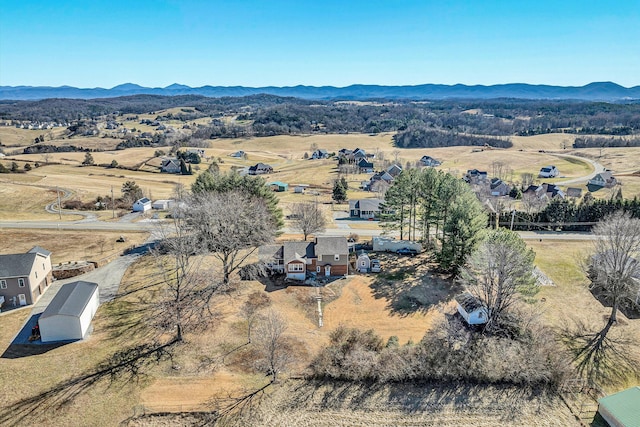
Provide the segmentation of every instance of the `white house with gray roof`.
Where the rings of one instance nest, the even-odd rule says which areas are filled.
[[[36,246],[24,254],[14,254],[0,255],[0,297],[4,299],[3,308],[30,305],[36,302],[52,281],[51,252],[38,246]]]
[[[384,200],[375,198],[369,198],[367,199],[350,200],[349,205],[350,217],[354,218],[367,219],[374,219],[379,217],[382,212],[381,206],[384,202]]]
[[[63,285],[44,311],[40,316],[38,320],[42,342],[63,341],[79,340],[85,338],[90,330],[91,322],[99,306],[99,289],[98,284],[91,282],[78,281]]]

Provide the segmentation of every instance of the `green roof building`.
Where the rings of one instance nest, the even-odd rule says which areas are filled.
[[[640,387],[636,386],[600,399],[599,404],[598,411],[604,420],[612,427],[640,427]]]

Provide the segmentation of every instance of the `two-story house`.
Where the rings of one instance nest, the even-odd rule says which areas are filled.
[[[270,270],[285,274],[288,279],[304,281],[308,273],[314,273],[320,276],[342,276],[348,274],[348,245],[345,237],[318,237],[312,242],[285,242],[280,245],[270,245],[262,246],[259,250],[259,257]]]
[[[52,268],[50,256],[52,253],[40,247],[36,246],[25,254],[18,254],[0,255],[0,300],[4,299],[3,307],[8,307],[23,306],[35,303],[52,281]]]

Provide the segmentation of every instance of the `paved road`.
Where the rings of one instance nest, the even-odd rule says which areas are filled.
[[[580,183],[584,183],[590,180],[600,173],[605,171],[606,169],[604,166],[593,160],[584,157],[566,154],[561,154],[549,153],[558,157],[572,158],[587,162],[593,166],[594,170],[591,174],[581,177],[567,180],[555,183],[557,185],[568,185]]]
[[[84,220],[76,222],[42,221],[0,221],[0,228],[23,229],[47,229],[70,230],[95,230],[118,231],[150,231],[154,228],[154,224],[150,222],[124,223],[120,222],[110,222],[94,221],[86,222]]]

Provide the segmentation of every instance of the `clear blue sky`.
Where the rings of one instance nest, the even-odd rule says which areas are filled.
[[[536,84],[581,85],[595,81],[612,81],[627,87],[640,85],[640,0],[592,1],[557,0],[381,1],[374,0],[282,1],[130,0],[126,1],[0,0],[0,85],[32,85],[94,87],[110,87],[127,82],[156,87],[177,83],[189,85],[258,86],[381,84],[386,86],[431,83],[493,84],[519,82]]]

